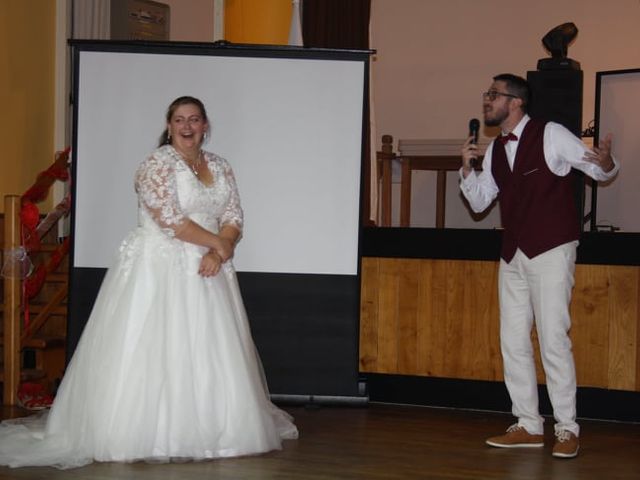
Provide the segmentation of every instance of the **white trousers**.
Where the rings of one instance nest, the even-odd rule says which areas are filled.
[[[518,418],[518,424],[532,434],[543,434],[543,420],[539,413],[536,373],[531,333],[534,320],[536,326],[546,383],[556,422],[554,431],[567,430],[579,437],[579,427],[576,422],[576,376],[571,342],[568,334],[571,324],[569,309],[574,280],[577,241],[562,245],[530,259],[518,249],[510,263],[500,262],[499,279],[500,331],[505,383],[511,397],[513,415]]]

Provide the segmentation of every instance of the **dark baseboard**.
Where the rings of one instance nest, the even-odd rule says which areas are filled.
[[[497,382],[383,374],[362,373],[361,377],[366,384],[370,402],[377,402],[492,411],[510,413],[511,403],[504,383]],[[586,387],[578,387],[577,404],[578,417],[611,421],[640,422],[640,392],[635,392]],[[544,415],[551,415],[552,411],[545,385],[539,385],[540,412]]]
[[[361,255],[365,257],[398,258],[475,260],[498,261],[502,236],[502,230],[437,228],[368,227],[363,229]],[[580,244],[577,250],[577,264],[629,265],[640,266],[640,251],[637,247],[640,240],[640,233],[606,232],[583,232],[580,238]]]

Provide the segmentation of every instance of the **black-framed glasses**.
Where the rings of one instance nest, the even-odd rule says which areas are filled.
[[[518,96],[506,93],[495,91],[497,90],[488,90],[490,91],[483,92],[482,95],[483,99],[486,98],[490,100],[490,101],[494,101],[499,96],[503,96],[511,98],[519,98]]]

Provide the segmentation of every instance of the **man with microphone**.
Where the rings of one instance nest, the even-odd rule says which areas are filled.
[[[571,321],[569,313],[580,227],[574,200],[573,179],[569,173],[573,166],[598,181],[608,180],[618,172],[618,165],[611,156],[611,134],[607,135],[594,150],[588,149],[581,140],[560,124],[533,119],[526,113],[531,91],[526,80],[513,74],[503,74],[495,76],[488,91],[483,94],[484,125],[501,127],[501,134],[488,145],[479,174],[473,170],[473,163],[479,154],[473,133],[462,146],[461,190],[474,212],[482,212],[497,198],[500,205],[503,234],[499,272],[500,335],[505,381],[512,403],[512,411],[517,420],[503,435],[489,438],[486,443],[497,448],[543,447],[543,419],[539,413],[536,375],[531,335],[531,329],[535,321],[547,386],[555,420],[555,443],[552,456],[560,458],[574,458],[579,450],[579,427],[576,421],[576,376],[569,332]]]

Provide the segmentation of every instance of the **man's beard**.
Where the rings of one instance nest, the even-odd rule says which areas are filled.
[[[508,110],[504,109],[495,113],[497,114],[494,117],[490,118],[487,117],[487,113],[485,111],[484,122],[485,125],[491,127],[500,126],[503,121],[509,116]]]

